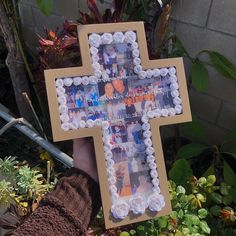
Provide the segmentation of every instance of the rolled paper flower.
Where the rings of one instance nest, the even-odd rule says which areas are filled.
[[[108,81],[109,79],[109,77],[107,73],[103,73],[102,76],[103,81]]]
[[[106,152],[111,150],[108,146],[104,145],[104,153],[106,153]]]
[[[144,123],[148,123],[149,121],[149,119],[147,115],[143,115],[141,119],[142,122]]]
[[[153,72],[153,76],[156,77],[160,76],[161,73],[159,69],[154,69]]]
[[[97,62],[93,62],[92,66],[94,70],[100,70],[100,64]]]
[[[89,42],[90,46],[93,46],[97,48],[100,46],[101,42],[101,36],[97,34],[93,33],[94,34],[90,34],[89,37]]]
[[[144,138],[144,143],[147,147],[151,147],[152,145],[152,140],[150,138],[146,138],[145,140]]]
[[[111,33],[104,33],[103,35],[102,33],[101,40],[102,44],[111,44],[113,40],[113,37]]]
[[[115,185],[110,185],[109,188],[110,192],[113,193],[117,193],[117,189]]]
[[[174,108],[169,108],[168,111],[169,116],[175,116],[176,114],[176,112]]]
[[[96,78],[100,78],[102,74],[102,72],[100,70],[100,68],[96,70],[94,70],[94,75]]]
[[[108,160],[112,158],[113,156],[112,152],[111,151],[107,151],[106,153],[105,151],[105,159]]]
[[[144,213],[147,206],[147,203],[145,203],[145,199],[141,196],[134,196],[130,198],[129,202],[130,210],[135,214],[142,214]]]
[[[69,123],[70,129],[74,130],[78,129],[78,123],[76,122],[71,122],[73,123]]]
[[[110,142],[110,138],[108,138],[108,142],[106,143],[105,144],[104,149],[106,147],[110,150],[111,150],[113,146],[112,145]]]
[[[170,78],[170,82],[173,83],[177,82],[177,77],[175,75],[171,75]]]
[[[117,193],[113,193],[111,197],[112,203],[117,203],[115,202],[119,201],[119,195]]]
[[[64,84],[63,80],[60,78],[58,80],[57,78],[55,82],[56,86],[57,87],[62,87]]]
[[[69,131],[70,127],[69,123],[65,122],[67,123],[62,123],[61,127],[63,131]]]
[[[103,140],[104,144],[110,144],[110,138],[107,134],[106,136],[103,136]],[[106,130],[110,131],[107,129],[103,129],[103,131]]]
[[[93,55],[97,55],[98,53],[98,49],[96,47],[92,46],[91,48],[90,46],[90,53]]]
[[[162,109],[161,112],[161,116],[166,117],[167,117],[169,113],[168,114],[168,109]]]
[[[72,85],[73,81],[73,79],[71,78],[64,78],[63,83],[64,81],[64,85],[68,87]]]
[[[146,138],[150,138],[152,136],[152,132],[148,130],[147,130],[143,132],[143,136]]]
[[[109,134],[109,129],[103,129],[102,132],[103,136],[108,136]]]
[[[86,126],[86,122],[84,120],[80,120],[79,123],[79,127],[81,128],[85,128]]]
[[[89,77],[87,76],[83,76],[82,79],[82,84],[84,85],[88,85],[89,83]]]
[[[61,94],[58,98],[58,100],[59,104],[64,105],[66,105],[67,101],[66,96],[62,95]]]
[[[177,97],[175,97],[173,101],[174,104],[177,105],[182,104],[182,102],[181,98]]]
[[[148,123],[144,123],[146,124],[142,124],[142,129],[145,131],[150,130],[150,124]]]
[[[152,179],[152,184],[156,187],[158,187],[160,182],[159,179],[155,178],[156,179]]]
[[[149,69],[145,72],[147,72],[147,78],[152,78],[154,74],[153,70]]]
[[[116,180],[115,176],[110,176],[108,179],[109,184],[114,185],[116,184]]]
[[[161,68],[160,71],[161,76],[163,77],[167,75],[169,71],[168,70],[167,68]]]
[[[147,157],[147,161],[148,163],[154,161],[155,161],[155,156],[153,155],[148,155]]]
[[[97,84],[98,82],[98,80],[96,76],[90,76],[89,79],[90,84]]]
[[[56,91],[59,96],[64,95],[65,95],[65,88],[63,87],[58,87],[57,86]]]
[[[69,117],[67,113],[64,113],[60,115],[60,119],[62,122],[63,123],[67,123],[69,121]]]
[[[132,52],[133,57],[137,57],[135,58],[139,57],[139,53],[140,54],[138,49],[134,49]]]
[[[90,128],[94,126],[94,121],[92,119],[88,119],[86,123],[86,125],[89,129]]]
[[[112,167],[114,165],[114,161],[111,159],[107,159],[106,161],[107,167]]]
[[[139,47],[137,42],[133,42],[131,45],[131,48],[134,49],[138,49],[138,47]]]
[[[107,167],[107,172],[108,176],[114,176],[115,175],[115,171],[113,167],[109,167],[108,169]]]
[[[60,113],[63,114],[68,112],[68,107],[65,105],[60,105],[59,108]]]
[[[76,86],[80,85],[82,82],[82,78],[80,77],[74,77],[73,80],[73,84]]]
[[[157,178],[158,176],[158,174],[155,168],[154,170],[152,169],[150,173],[151,177],[153,178]]]
[[[170,67],[169,70],[169,74],[171,75],[175,75],[176,73],[176,68],[174,67]]]
[[[109,122],[107,121],[102,121],[102,128],[105,129],[109,129]]]
[[[175,83],[171,83],[170,88],[172,90],[177,90],[179,88],[178,83],[174,82]]]
[[[132,31],[127,31],[126,33],[125,31],[124,37],[125,35],[124,41],[125,39],[125,42],[129,43],[133,44],[132,43],[136,41],[136,33],[135,33]]]
[[[100,119],[96,119],[94,122],[95,126],[102,126],[102,120]]]
[[[147,72],[143,70],[139,73],[139,78],[141,79],[145,79],[147,76]]]
[[[137,57],[136,56],[133,60],[134,65],[140,65],[141,63],[141,59]]]
[[[123,43],[124,41],[125,36],[124,35],[122,32],[115,32],[113,35],[113,41],[116,43]]]
[[[179,95],[180,95],[178,90],[175,90],[171,91],[171,96],[174,97],[179,97]]]
[[[92,60],[95,64],[96,63],[99,61],[99,56],[97,55],[92,55]]]
[[[147,114],[148,118],[154,118],[155,117],[155,113],[152,111],[148,111]]]
[[[156,163],[154,161],[152,162],[147,163],[149,164],[150,169],[156,169],[157,167]]]
[[[161,110],[160,109],[156,109],[152,112],[154,112],[154,115],[156,118],[161,116]]]
[[[182,109],[183,109],[181,105],[176,105],[175,108],[176,113],[178,114],[182,113]]]
[[[165,203],[163,195],[159,194],[155,194],[157,193],[153,194],[150,197],[149,195],[148,201],[148,205],[150,210],[153,211],[160,211],[165,205]]]
[[[160,194],[161,191],[159,186],[154,186],[152,189],[153,192],[157,194]]]
[[[134,66],[134,71],[137,75],[138,74],[142,71],[142,66],[141,65],[138,65]]]
[[[124,201],[119,201],[112,205],[111,210],[111,212],[114,218],[119,219],[123,219],[127,216],[129,212],[129,208],[130,208],[128,204]]]
[[[146,154],[149,155],[153,154],[155,151],[153,147],[147,147],[146,150]]]

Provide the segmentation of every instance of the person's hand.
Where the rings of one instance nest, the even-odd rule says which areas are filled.
[[[94,147],[93,140],[92,138],[79,138],[81,139],[77,139],[73,140],[73,151],[74,167],[82,170],[85,172],[92,178],[97,182],[98,182],[98,176],[96,164]]]

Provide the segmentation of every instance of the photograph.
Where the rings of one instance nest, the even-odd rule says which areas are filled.
[[[115,171],[116,181],[117,193],[118,193],[120,197],[124,197],[132,195],[131,185],[130,182],[130,178],[128,170],[128,163],[126,162],[121,162],[114,165]]]
[[[107,115],[106,108],[104,104],[100,104],[102,105],[91,107],[87,107],[87,119],[91,119],[94,120],[98,119],[107,120]]]
[[[111,123],[110,131],[111,139],[111,143],[116,144],[124,143],[127,142],[127,130],[123,119],[119,120],[116,121],[112,122]]]
[[[84,86],[85,100],[88,106],[99,106],[100,102],[99,104],[99,97],[98,86],[97,84],[95,85],[88,85]]]
[[[133,65],[133,59],[131,45],[128,43],[122,43],[118,44],[100,45],[98,54],[99,58],[99,65],[100,63],[102,69],[102,73],[106,73],[109,77],[110,78],[118,78],[116,77],[124,78],[135,75],[134,74]]]
[[[169,76],[167,76],[160,78],[156,78],[156,79],[153,84],[156,107],[160,109],[167,109],[175,106],[173,102],[173,98],[171,94],[170,83]]]
[[[126,107],[123,99],[118,99],[116,100],[111,100],[106,102],[107,111],[108,119],[111,120],[119,119],[127,117],[126,116]]]
[[[80,108],[74,108],[76,109],[72,109],[68,110],[69,119],[69,123],[77,123],[82,120],[86,121],[87,120],[86,109],[84,108],[78,109]]]
[[[99,100],[103,101],[107,101],[115,99],[122,99],[126,97],[128,92],[127,91],[127,81],[126,79],[120,80],[122,79],[117,79],[107,82],[102,81],[98,83],[99,96]]]
[[[137,152],[131,157],[129,157],[129,173],[139,172],[141,171],[148,170],[149,168],[149,167],[146,160],[146,153],[144,152]]]
[[[151,177],[149,173],[149,171],[145,170],[146,171],[141,171],[133,173],[130,173],[130,180],[132,192],[132,194],[145,194],[149,195],[152,190],[153,185],[152,185],[151,181]]]
[[[113,159],[115,163],[124,162],[124,161],[128,161],[128,151],[125,145],[126,144],[114,144],[112,150],[111,150],[113,155]]]

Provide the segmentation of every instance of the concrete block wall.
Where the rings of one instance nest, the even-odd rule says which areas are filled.
[[[236,0],[176,0],[171,18],[171,24],[174,30],[179,37],[190,54],[194,55],[201,50],[206,49],[216,50],[228,57],[236,66]],[[209,68],[210,79],[208,88],[206,92],[200,94],[193,90],[190,93],[190,97],[192,112],[202,120],[206,131],[206,135],[203,141],[210,143],[220,143],[224,138],[228,131],[236,126],[236,81],[231,80],[224,78],[211,68]],[[86,1],[78,0],[58,0],[54,2],[52,14],[48,17],[44,16],[38,9],[36,5],[36,0],[24,0],[20,2],[20,10],[23,27],[23,31],[27,45],[34,51],[37,44],[35,33],[42,34],[43,27],[55,29],[56,27],[61,25],[64,19],[77,19],[79,14],[79,9],[86,12]],[[186,72],[189,73],[189,63],[186,63]],[[112,1],[107,0],[106,4]]]

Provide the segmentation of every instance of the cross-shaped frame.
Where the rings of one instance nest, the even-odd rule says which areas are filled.
[[[80,67],[46,70],[45,74],[48,100],[54,141],[66,140],[84,137],[93,137],[94,141],[106,229],[145,220],[152,217],[165,215],[171,213],[171,207],[167,184],[167,179],[159,130],[160,126],[191,121],[191,115],[188,96],[183,62],[182,58],[154,60],[149,60],[143,22],[129,22],[127,23],[119,23],[78,26],[78,34],[82,60],[82,66]]]

